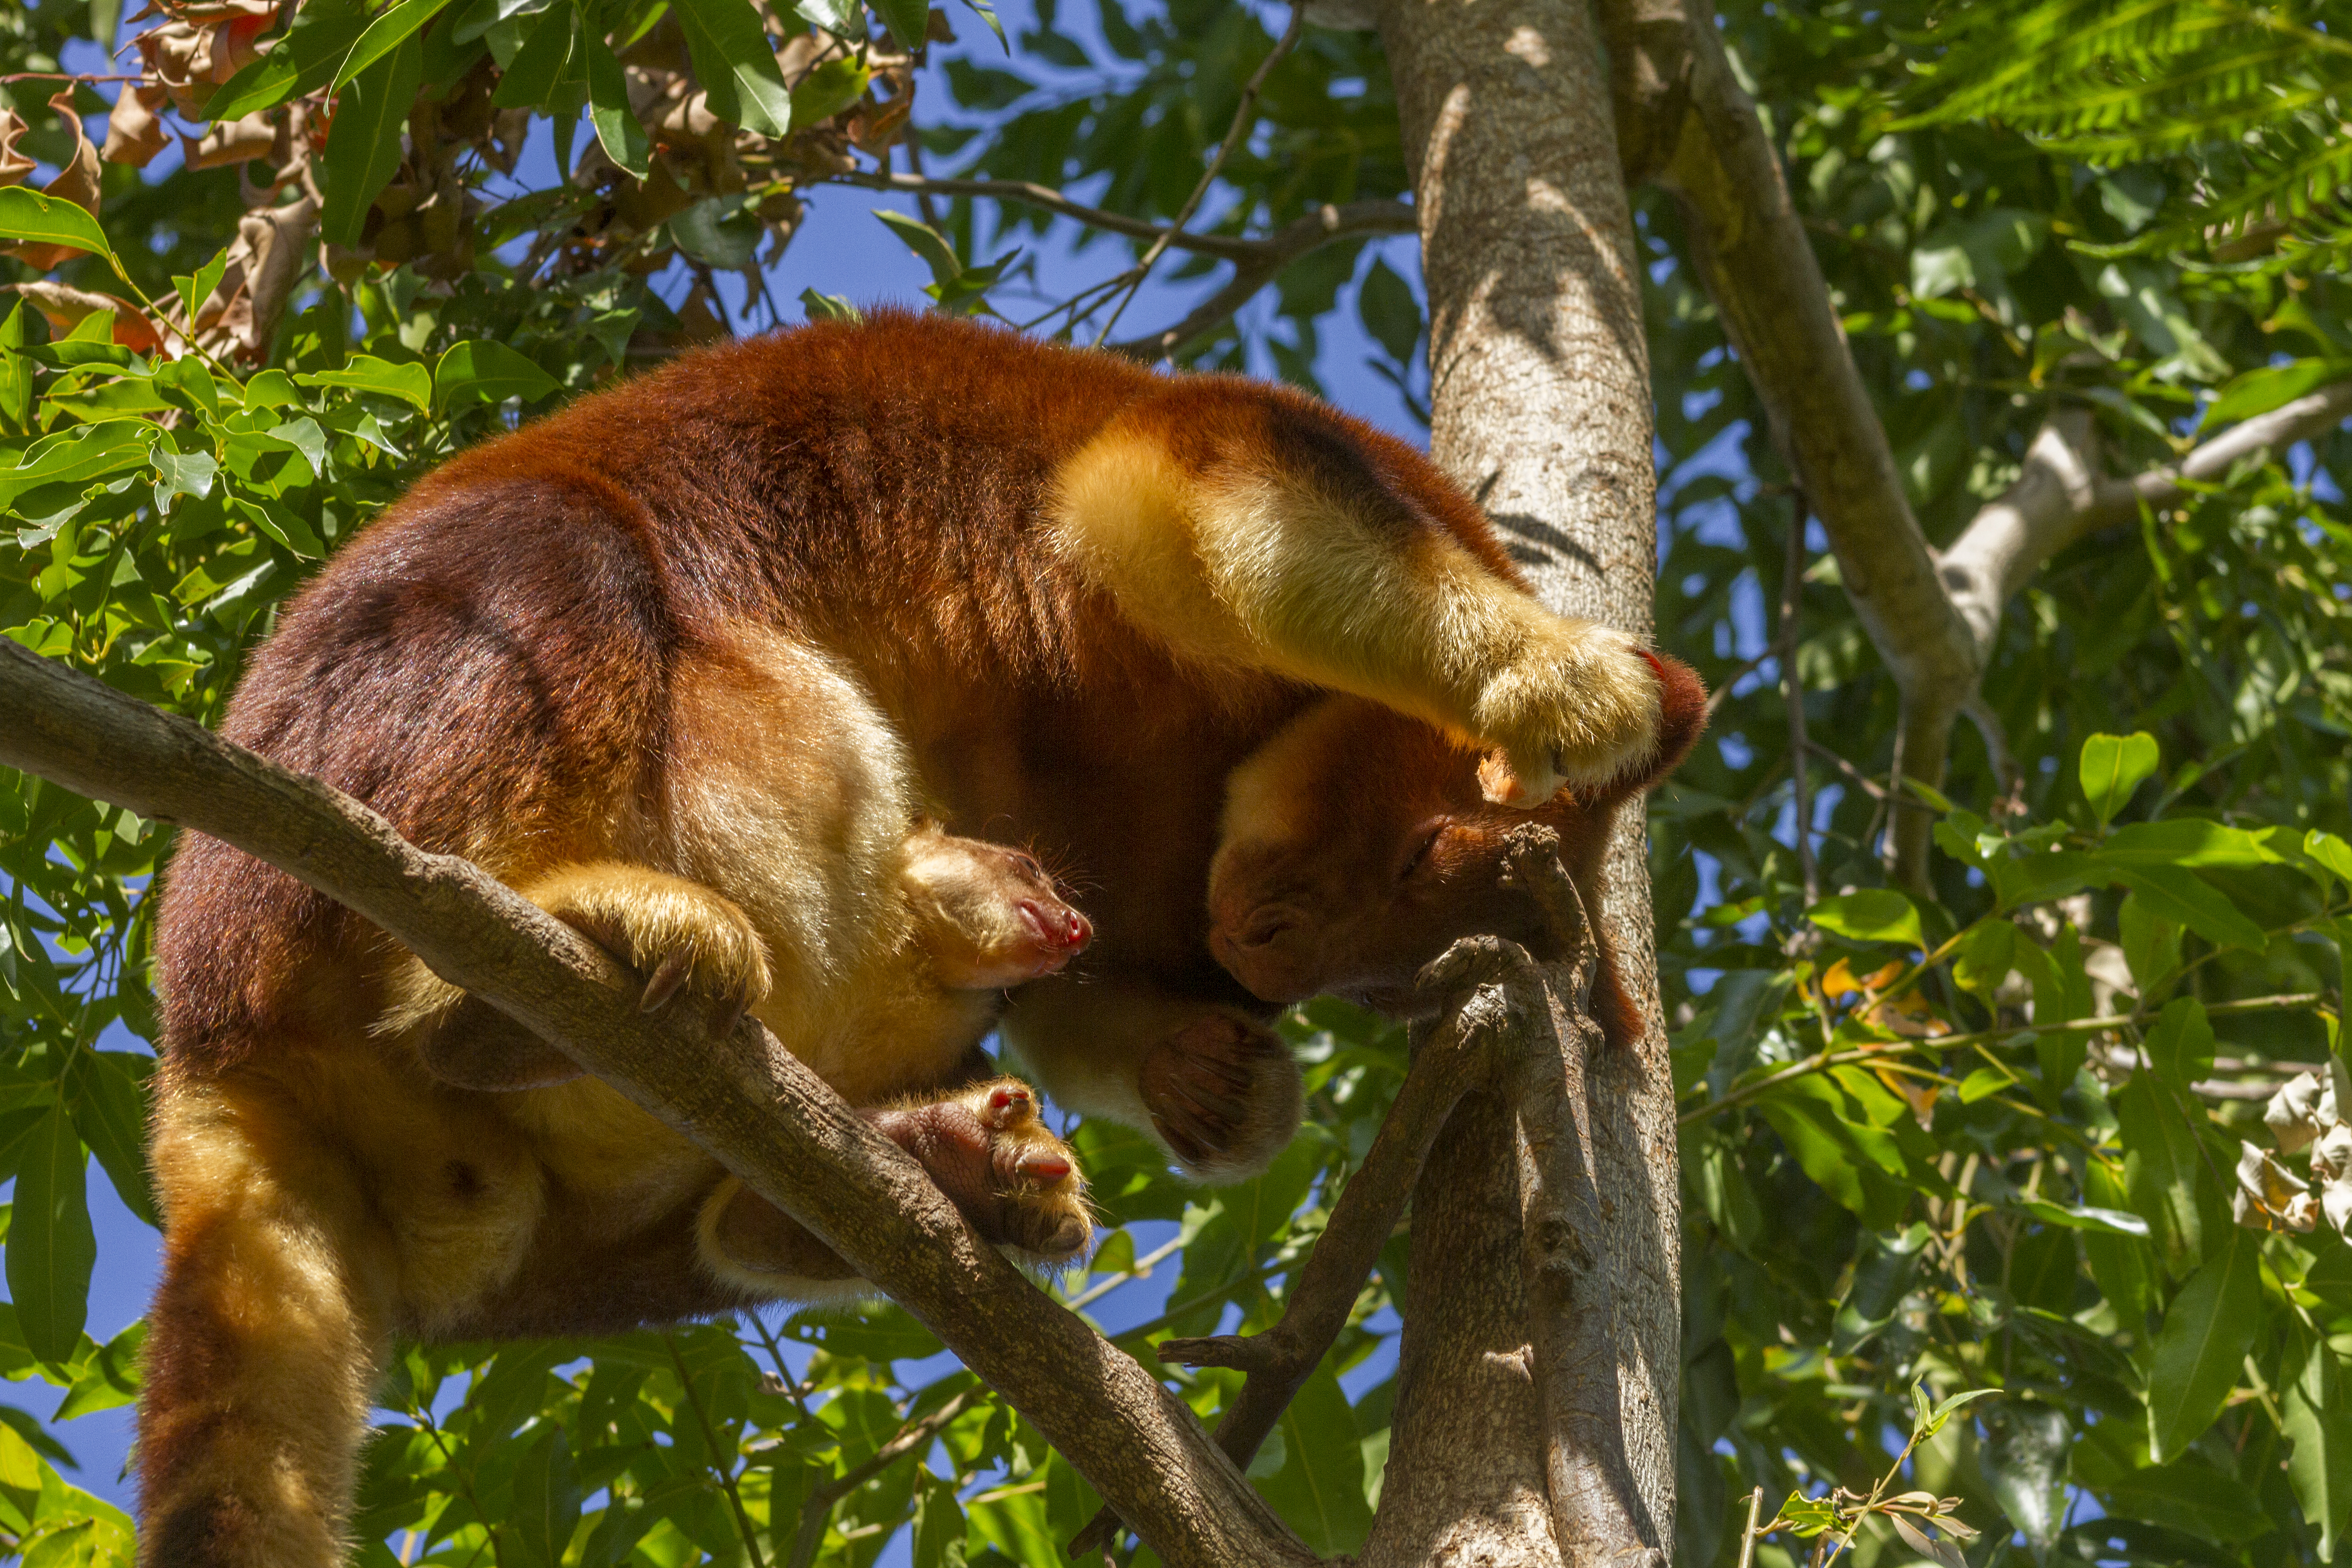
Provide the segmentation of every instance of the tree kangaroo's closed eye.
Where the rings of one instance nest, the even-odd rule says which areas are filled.
[[[991,1024],[1065,1105],[1150,1129],[1193,1175],[1224,1181],[1262,1169],[1297,1124],[1298,1073],[1265,1022],[1270,1004],[1328,989],[1400,1009],[1414,969],[1455,937],[1486,930],[1538,940],[1532,903],[1496,884],[1503,828],[1530,813],[1559,826],[1590,900],[1611,816],[1688,749],[1704,712],[1696,678],[1612,630],[1549,615],[1525,592],[1476,510],[1413,451],[1295,393],[1225,377],[1177,378],[935,316],[791,331],[702,353],[452,460],[341,552],[289,610],[230,706],[228,736],[367,800],[425,848],[472,857],[638,967],[655,1000],[701,1006],[716,1028],[744,1006],[919,1157],[983,1233],[1050,1259],[1084,1245],[1076,1173],[1016,1082],[974,1082],[974,1043]],[[675,1135],[433,981],[380,933],[278,873],[192,836],[169,874],[157,943],[164,1030],[153,1157],[168,1226],[140,1427],[144,1554],[151,1563],[326,1564],[338,1559],[371,1384],[391,1338],[583,1332],[707,1313],[841,1279],[839,1261]],[[1093,944],[1050,882],[955,833],[1020,838],[1065,868],[1101,930]],[[1611,983],[1599,1011],[1619,1040],[1640,1026]]]

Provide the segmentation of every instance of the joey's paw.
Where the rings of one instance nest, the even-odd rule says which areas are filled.
[[[570,868],[526,889],[527,896],[593,941],[643,979],[640,1006],[649,1013],[683,1002],[718,1035],[730,1034],[746,1012],[766,997],[771,984],[764,945],[744,911],[719,894],[697,883],[635,867],[590,866]]]
[[[1565,621],[1556,630],[1531,641],[1524,654],[1488,682],[1474,707],[1471,721],[1479,736],[1497,748],[1482,763],[1478,774],[1485,797],[1495,803],[1531,809],[1549,800],[1564,784],[1603,784],[1651,753],[1657,746],[1663,687],[1658,663],[1628,634],[1591,623]]]
[[[1301,1118],[1302,1094],[1298,1069],[1286,1044],[1274,1031],[1239,1016],[1215,1013],[1190,1023],[1160,1041],[1145,1058],[1138,1086],[1153,1127],[1189,1176],[1213,1184],[1244,1180],[1262,1172],[1288,1143]]]
[[[1019,1079],[1001,1077],[938,1100],[868,1112],[882,1131],[908,1151],[986,1241],[1011,1248],[1024,1260],[1051,1267],[1079,1257],[1091,1240],[1092,1228],[1075,1154],[1040,1120],[1034,1091]]]

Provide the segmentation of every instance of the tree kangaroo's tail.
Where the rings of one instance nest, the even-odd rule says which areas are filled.
[[[358,1184],[325,1141],[298,1125],[282,1091],[233,1074],[215,1079],[166,1066],[160,1075],[152,1159],[166,1220],[163,1276],[151,1311],[138,1446],[142,1508],[139,1562],[149,1568],[335,1568],[344,1560],[346,1515],[381,1349],[383,1314],[354,1290],[353,1247],[363,1230]]]

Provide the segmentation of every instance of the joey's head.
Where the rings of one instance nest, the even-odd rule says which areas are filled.
[[[917,921],[919,942],[931,958],[937,978],[950,988],[983,990],[1007,987],[1056,973],[1085,949],[1093,936],[1091,923],[1067,902],[1056,882],[1034,856],[1018,848],[951,835],[927,826],[909,839],[905,881]]]
[[[1597,886],[1609,828],[1618,808],[1670,771],[1697,736],[1705,693],[1689,671],[1669,660],[1660,666],[1666,691],[1664,743],[1649,766],[1599,790],[1563,790],[1531,811],[1487,803],[1480,787],[1481,750],[1429,725],[1358,698],[1329,698],[1272,740],[1231,776],[1221,844],[1212,865],[1208,895],[1212,954],[1261,1000],[1286,1003],[1328,992],[1397,1016],[1416,1010],[1412,984],[1419,970],[1461,936],[1490,933],[1519,942],[1539,958],[1562,957],[1531,894],[1500,885],[1507,836],[1520,823],[1539,822],[1559,832],[1567,869],[1589,898]]]

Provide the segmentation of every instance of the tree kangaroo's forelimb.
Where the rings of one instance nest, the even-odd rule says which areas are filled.
[[[638,1011],[635,984],[589,942],[466,860],[422,852],[360,802],[0,638],[0,762],[146,816],[209,833],[341,901],[409,947],[444,979],[486,999],[707,1151],[755,1191],[801,1220],[870,1281],[901,1303],[1036,1426],[1171,1565],[1307,1564],[1316,1562],[1183,1406],[1138,1364],[1041,1293],[974,1233],[917,1165],[751,1019],[722,1042],[688,1020]]]

